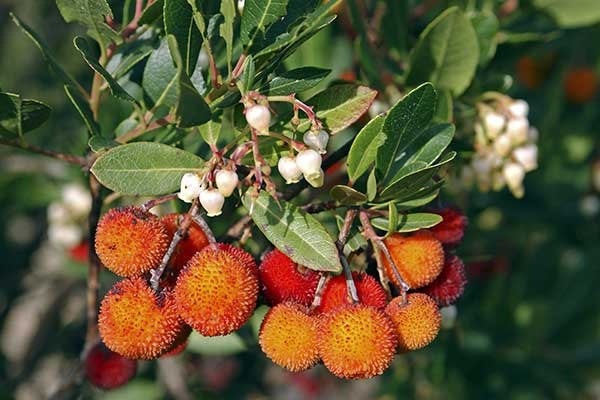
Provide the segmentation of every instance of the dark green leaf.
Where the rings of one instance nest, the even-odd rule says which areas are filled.
[[[433,117],[436,103],[436,93],[433,87],[430,83],[425,83],[410,92],[390,109],[385,118],[382,130],[385,136],[385,142],[378,152],[376,164],[379,176],[381,180],[385,179],[389,173],[396,158],[402,155],[415,138],[429,123]]]
[[[198,92],[187,75],[184,70],[184,62],[179,51],[178,43],[173,35],[168,35],[167,38],[172,57],[177,65],[177,89],[178,93],[175,113],[177,126],[183,128],[200,125],[210,120],[211,112],[209,107],[202,96]]]
[[[396,229],[398,225],[399,218],[397,209],[393,202],[388,203],[388,225],[387,232],[388,230],[388,235],[396,231]]]
[[[397,224],[393,224],[386,218],[375,218],[370,221],[374,227],[391,233],[396,232],[406,233],[428,228],[432,227],[440,223],[443,219],[440,215],[429,213],[415,213],[411,214],[405,214],[397,218]]]
[[[254,83],[255,73],[255,65],[252,56],[248,56],[245,61],[243,71],[241,76],[237,84],[241,94],[244,95],[250,90],[251,90]]]
[[[248,192],[243,199],[245,207],[251,211],[251,216],[257,226],[271,243],[297,263],[313,270],[336,272],[342,271],[336,246],[326,229],[313,217],[304,211],[285,201],[279,200],[280,205],[266,192],[262,191],[255,200]]]
[[[469,85],[474,75],[479,59],[479,50],[476,33],[469,19],[456,6],[448,9],[431,22],[421,35],[419,41],[411,54],[409,70],[406,79],[407,84],[414,85],[429,81],[437,88],[451,91],[456,96],[461,95]]]
[[[377,194],[377,181],[376,176],[375,169],[372,169],[371,172],[368,177],[367,182],[367,193],[368,201],[373,201]]]
[[[120,37],[105,21],[105,17],[109,16],[113,16],[111,9],[106,0],[55,0],[61,14],[66,22],[78,22],[87,28],[87,34],[93,38],[100,44],[101,48],[106,49],[111,42],[120,42]]]
[[[128,195],[141,195],[154,196],[175,192],[179,187],[181,178],[185,173],[198,171],[203,167],[204,161],[193,154],[177,148],[162,144],[149,142],[135,142],[110,149],[96,160],[91,171],[102,184],[113,191]]]
[[[234,41],[233,43],[234,22],[236,13],[235,8],[234,0],[222,0],[220,8],[220,11],[224,18],[224,23],[220,27],[219,31],[221,36],[224,40],[226,45],[226,55],[227,63],[229,70],[231,69]]]
[[[120,46],[110,59],[106,66],[106,70],[114,77],[117,79],[123,76],[134,67],[134,66],[147,57],[159,46],[159,41],[155,36],[148,34],[150,35],[144,35],[135,41],[124,44]]]
[[[164,5],[164,0],[157,0],[145,8],[139,21],[139,25],[151,24],[162,17],[163,13]]]
[[[453,121],[453,99],[452,95],[449,91],[445,90],[437,91],[437,101],[436,110],[433,118],[433,122],[449,122]]]
[[[135,99],[126,92],[115,80],[106,69],[99,64],[97,60],[97,55],[92,53],[93,51],[88,41],[84,37],[78,36],[74,40],[74,45],[78,51],[79,51],[86,62],[90,67],[104,78],[114,96],[128,101],[135,102]]]
[[[87,101],[83,97],[78,90],[68,85],[64,85],[63,87],[69,99],[83,120],[86,126],[90,136],[101,136],[100,128],[94,119],[92,112]]]
[[[478,13],[478,14],[471,16],[471,21],[477,35],[480,53],[479,58],[479,65],[486,65],[493,57],[496,51],[496,46],[497,44],[495,39],[499,28],[499,21],[493,13]]]
[[[276,21],[286,13],[286,7],[289,0],[246,0],[243,14],[241,20],[240,36],[244,45],[251,47],[258,35],[263,36],[268,26]]]
[[[428,204],[436,198],[439,193],[439,189],[443,186],[444,182],[443,180],[433,181],[432,181],[413,192],[398,197],[394,199],[396,206],[399,210],[408,210]]]
[[[314,87],[326,77],[331,71],[331,70],[314,67],[303,67],[285,72],[277,76],[270,80],[263,86],[259,90],[260,93],[267,94],[272,96],[279,95],[288,95],[294,93],[299,93]]]
[[[597,23],[600,19],[600,3],[596,0],[533,0],[534,5],[541,10],[548,13],[557,21],[558,25],[564,28],[571,28],[587,26]]]
[[[377,91],[365,86],[350,84],[341,84],[332,86],[320,93],[310,99],[308,103],[315,108],[317,117],[323,124],[325,129],[331,134],[335,134],[349,126],[357,120],[366,112],[377,95]],[[310,126],[310,120],[304,119],[297,128],[301,131],[307,130]]]
[[[358,205],[366,203],[367,199],[366,195],[350,187],[343,185],[336,185],[331,189],[330,194],[332,198],[341,204],[350,206],[354,205]]]
[[[17,137],[23,138],[23,134],[40,126],[49,118],[51,111],[50,107],[40,101],[29,99],[22,99],[20,95],[11,93],[0,93],[0,136]]]
[[[377,158],[379,148],[385,141],[385,135],[382,130],[385,119],[383,115],[378,115],[362,128],[354,140],[351,147],[347,158],[348,174],[351,181],[355,181],[363,175],[370,167]]]
[[[202,40],[200,32],[196,27],[194,20],[194,14],[190,5],[187,0],[165,0],[164,7],[164,21],[166,33],[175,37],[181,55],[183,71],[188,77],[193,74],[201,47]]]
[[[435,161],[443,152],[451,142],[455,131],[454,125],[446,123],[434,125],[423,131],[410,145],[406,151],[408,158],[406,161],[402,161],[403,164],[408,164],[420,161],[429,165]]]

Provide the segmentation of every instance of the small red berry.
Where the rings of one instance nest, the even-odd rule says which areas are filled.
[[[467,282],[464,264],[459,257],[452,255],[447,255],[441,274],[432,283],[420,290],[434,299],[440,307],[444,307],[454,303],[464,293],[464,289]]]
[[[95,386],[102,389],[113,389],[125,384],[135,376],[137,369],[137,361],[129,359],[111,351],[104,344],[100,343],[92,348],[86,356],[85,365],[85,370],[88,380]]]
[[[443,219],[443,221],[429,229],[442,244],[447,247],[454,247],[458,245],[462,239],[466,228],[468,224],[468,218],[458,209],[453,207],[450,207],[432,211],[434,213],[440,215]]]

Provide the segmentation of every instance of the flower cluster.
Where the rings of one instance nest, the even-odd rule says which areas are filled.
[[[214,174],[214,184],[207,185],[208,177],[208,173],[202,176],[195,173],[187,173],[181,178],[179,197],[183,202],[192,203],[197,197],[202,206],[206,211],[208,216],[217,216],[221,214],[225,198],[231,196],[238,184],[239,180],[235,171],[228,169],[221,169]]]
[[[83,223],[86,219],[91,207],[91,198],[89,193],[81,185],[75,184],[68,184],[62,188],[60,200],[51,203],[47,209],[48,227],[47,233],[49,241],[53,244],[63,248],[71,248],[78,245],[83,241],[85,232],[83,227]]]
[[[498,191],[507,186],[514,196],[521,198],[524,194],[523,181],[526,173],[537,168],[537,159],[538,149],[536,144],[538,135],[537,129],[530,126],[528,118],[529,107],[527,102],[523,100],[515,100],[507,96],[494,97],[492,101],[480,102],[477,107],[479,119],[475,125],[475,153],[470,165],[463,169],[463,181],[471,182],[474,178],[480,190],[485,191],[491,190]]]

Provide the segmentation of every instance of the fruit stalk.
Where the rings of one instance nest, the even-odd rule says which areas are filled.
[[[216,236],[215,238],[214,234],[209,226],[203,217],[198,213],[197,213],[193,215],[192,216],[192,220],[197,224],[198,224],[206,236],[208,240],[211,245],[217,243]]]
[[[316,309],[321,305],[322,295],[326,284],[330,278],[330,275],[327,273],[323,273],[321,276],[316,289],[314,298],[309,310],[309,312],[311,312]]]
[[[353,222],[356,215],[357,211],[353,209],[349,209],[346,213],[343,225],[339,233],[338,239],[336,243],[340,259],[342,263],[344,273],[349,297],[355,304],[359,302],[357,291],[347,259],[343,252],[344,246],[346,242]]]
[[[168,195],[165,196],[150,200],[146,202],[141,206],[142,210],[147,211],[148,211],[156,206],[166,202],[177,198],[177,193],[172,194]]]
[[[196,198],[193,203],[178,229],[175,233],[167,251],[163,257],[161,264],[157,268],[152,270],[151,273],[150,283],[153,290],[157,291],[159,286],[159,281],[171,258],[177,246],[189,228],[193,218],[198,212],[198,202]]]

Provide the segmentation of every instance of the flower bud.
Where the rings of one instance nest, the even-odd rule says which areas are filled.
[[[529,124],[528,120],[525,118],[513,118],[508,121],[506,129],[506,133],[511,139],[513,145],[517,146],[526,142],[528,138]]]
[[[516,100],[511,103],[509,107],[508,106],[509,111],[514,117],[525,118],[527,117],[529,111],[529,107],[528,103],[524,100]]]
[[[178,194],[179,199],[183,201],[188,203],[192,203],[195,198],[197,198],[202,190],[202,180],[197,174],[193,173],[187,173],[182,176],[180,187],[180,191]]]
[[[537,168],[537,161],[538,149],[535,144],[530,144],[518,148],[513,151],[513,155],[516,161],[523,166],[526,172],[532,171]]]
[[[222,213],[222,209],[224,202],[224,196],[217,189],[210,188],[201,192],[199,197],[201,205],[207,212],[207,216],[211,217],[220,215]]]
[[[314,150],[308,149],[309,150],[304,150],[298,153],[296,157],[296,163],[298,167],[302,172],[305,176],[313,174],[319,172],[320,168],[321,168],[322,158],[320,154]]]
[[[218,171],[215,177],[215,181],[219,192],[225,197],[229,197],[233,192],[237,186],[238,182],[238,176],[234,171],[230,170],[223,169],[223,170]]]
[[[251,127],[255,129],[260,133],[267,133],[270,125],[270,118],[271,116],[268,107],[261,105],[255,105],[250,107],[245,110],[245,116],[248,123]]]
[[[285,157],[281,157],[278,162],[278,169],[281,176],[285,179],[287,184],[297,183],[302,177],[302,173],[293,157]]]
[[[485,114],[484,119],[484,126],[487,134],[490,139],[496,138],[500,132],[504,129],[505,125],[505,118],[500,114],[494,111],[490,111]]]
[[[240,15],[242,15],[244,10],[245,4],[245,0],[238,0],[237,3],[237,8]]]
[[[312,174],[305,174],[304,176],[307,182],[313,187],[317,188],[323,186],[324,182],[324,172],[323,170],[319,168],[319,171],[311,173]]]
[[[310,148],[317,151],[321,154],[325,154],[328,141],[329,141],[329,135],[326,131],[322,130],[318,132],[309,131],[304,134],[303,139],[305,144]]]
[[[510,137],[506,134],[503,134],[496,138],[494,142],[494,150],[496,154],[502,157],[503,157],[507,156],[511,149],[512,145]]]
[[[504,165],[503,170],[503,175],[506,182],[509,188],[517,197],[521,197],[523,193],[522,183],[525,176],[525,169],[519,163],[509,162]]]

